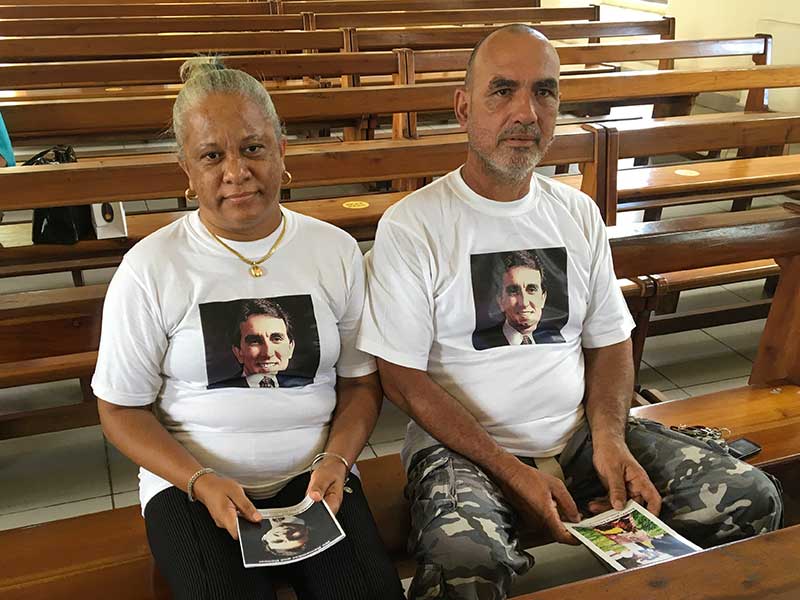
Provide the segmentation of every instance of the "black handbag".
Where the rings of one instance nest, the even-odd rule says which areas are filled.
[[[92,238],[93,234],[90,205],[70,206],[39,208],[34,208],[32,239],[34,244],[73,244],[82,239]],[[24,165],[37,165],[58,164],[78,162],[72,146],[57,145],[38,153],[25,162]]]

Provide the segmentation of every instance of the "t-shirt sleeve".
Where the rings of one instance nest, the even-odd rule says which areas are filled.
[[[168,343],[168,339],[153,292],[149,291],[127,263],[123,261],[110,283],[104,302],[101,337],[96,368],[92,381],[93,392],[99,398],[111,403],[126,406],[145,406],[154,402],[162,384],[161,367]]]
[[[341,348],[336,367],[337,375],[343,377],[359,377],[375,372],[377,368],[374,357],[360,350],[356,346],[357,335],[360,326],[366,291],[363,256],[357,245],[353,243],[353,254],[348,275],[349,283],[347,302],[344,313],[338,324]]]
[[[434,337],[433,324],[433,299],[431,269],[423,241],[414,232],[394,222],[385,219],[380,222],[373,247],[367,257],[367,296],[358,343],[359,348],[392,363],[409,368],[426,370],[431,346]]]
[[[591,245],[592,259],[590,282],[590,296],[586,316],[583,324],[582,345],[587,348],[599,348],[619,343],[627,339],[635,325],[621,291],[614,270],[612,256],[606,228],[596,207],[592,202],[591,221],[589,239]]]

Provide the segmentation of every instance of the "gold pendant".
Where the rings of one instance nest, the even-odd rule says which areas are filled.
[[[258,265],[254,264],[250,267],[249,271],[252,277],[257,278],[263,276],[263,271],[261,267]]]

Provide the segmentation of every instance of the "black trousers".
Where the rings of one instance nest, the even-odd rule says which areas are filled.
[[[380,540],[376,526],[357,477],[351,475],[349,483],[352,493],[345,493],[337,517],[347,537],[321,553],[302,561],[278,567],[244,568],[239,544],[226,530],[217,527],[204,505],[199,502],[189,502],[186,493],[174,487],[162,491],[149,501],[145,510],[146,529],[149,543],[159,569],[167,581],[176,600],[272,600],[276,598],[271,581],[276,578],[288,581],[300,600],[402,600],[404,596],[399,577]],[[303,500],[309,479],[308,473],[294,479],[272,499],[253,501],[259,509],[293,505]]]

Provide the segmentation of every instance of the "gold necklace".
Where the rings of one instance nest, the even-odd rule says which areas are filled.
[[[286,220],[282,213],[281,217],[282,225],[281,231],[277,239],[266,254],[261,258],[257,260],[250,260],[231,247],[227,244],[215,234],[209,230],[209,232],[216,241],[226,249],[232,253],[241,260],[250,266],[249,272],[252,277],[257,278],[263,276],[264,272],[260,265],[270,258],[274,254],[286,231]]]

